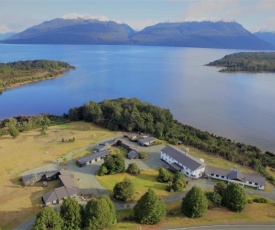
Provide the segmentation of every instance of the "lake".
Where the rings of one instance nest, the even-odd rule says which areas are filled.
[[[275,151],[275,74],[223,73],[219,73],[217,68],[204,66],[205,64],[231,53],[240,52],[240,50],[162,47],[122,46],[65,45],[10,45],[0,44],[0,62],[9,62],[23,60],[45,59],[65,61],[75,66],[76,70],[70,71],[60,78],[38,82],[5,91],[0,96],[0,119],[21,115],[31,115],[43,113],[48,113],[61,115],[68,112],[69,108],[81,105],[90,100],[99,101],[121,97],[136,97],[156,105],[170,109],[176,119],[184,123],[212,133],[257,146],[264,150]]]

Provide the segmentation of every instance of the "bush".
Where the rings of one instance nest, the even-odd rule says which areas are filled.
[[[241,212],[244,208],[246,204],[246,195],[244,190],[240,185],[235,183],[230,183],[232,184],[229,184],[223,193],[223,201],[226,207],[230,210],[236,212]]]
[[[108,172],[107,168],[103,165],[101,165],[97,173],[97,175],[102,176],[107,174]]]
[[[208,192],[207,194],[206,192],[206,197],[211,201],[212,201],[215,207],[217,207],[221,206],[222,197],[216,192]]]
[[[145,159],[147,157],[147,153],[145,152],[139,152],[139,158],[141,159]]]
[[[158,197],[152,189],[149,189],[138,201],[136,205],[134,207],[134,217],[137,222],[143,224],[154,224],[159,223],[166,214],[165,204],[164,203],[162,199]]]
[[[160,168],[159,170],[159,174],[157,180],[158,181],[163,183],[167,183],[168,181],[172,181],[172,177],[170,173],[167,169],[163,168]]]
[[[125,168],[125,164],[124,157],[120,154],[114,154],[112,155],[108,155],[104,160],[104,164],[103,162],[102,166],[106,167],[107,171],[108,172],[106,173],[111,175],[119,173],[124,172]]]
[[[124,180],[116,184],[115,185],[113,189],[113,195],[115,199],[123,201],[130,201],[135,192],[135,188],[134,184],[130,179],[126,178],[124,178]]]
[[[192,188],[186,195],[183,199],[181,208],[183,213],[184,214],[188,217],[195,218],[203,216],[207,210],[208,206],[208,201],[204,193],[199,187],[195,186],[192,187]]]
[[[268,202],[266,198],[260,197],[256,197],[258,198],[254,198],[253,201],[253,202],[260,203],[267,203]]]
[[[140,174],[140,170],[141,171],[139,167],[138,167],[136,163],[130,163],[128,166],[127,170],[125,171],[128,173],[133,175],[137,175]]]

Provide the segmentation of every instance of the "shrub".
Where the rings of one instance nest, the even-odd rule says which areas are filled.
[[[208,206],[208,201],[204,193],[199,187],[195,186],[192,187],[192,188],[186,195],[183,199],[181,208],[183,213],[184,214],[188,217],[195,218],[203,216],[207,210]]]
[[[159,174],[157,180],[158,181],[164,183],[169,182],[167,181],[172,181],[172,178],[170,172],[166,169],[164,168],[160,168],[159,170]]]
[[[125,171],[128,173],[133,175],[137,175],[140,174],[140,170],[141,171],[139,167],[138,167],[136,163],[130,163],[128,166],[127,170]]]
[[[253,202],[260,203],[267,203],[268,202],[266,198],[260,197],[256,197],[258,198],[254,198],[253,201]]]
[[[97,175],[102,176],[107,174],[108,172],[107,168],[103,165],[101,165],[97,173]]]
[[[113,195],[115,199],[123,201],[130,201],[135,192],[135,188],[134,184],[130,179],[126,178],[124,178],[124,180],[116,184],[115,185],[113,189]]]

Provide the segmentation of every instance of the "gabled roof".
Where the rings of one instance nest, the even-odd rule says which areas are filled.
[[[111,139],[113,140],[109,140],[104,142],[99,143],[99,145],[110,146],[110,145],[114,145],[117,141],[116,139]]]
[[[228,175],[228,179],[233,180],[237,180],[245,182],[245,177],[243,173],[237,170],[232,170]]]
[[[213,174],[221,176],[225,176],[227,177],[230,172],[230,170],[222,169],[223,168],[218,168],[210,166],[207,165],[205,169],[205,174],[209,174],[207,175]]]
[[[110,154],[111,153],[107,150],[102,150],[104,151],[100,151],[86,156],[82,157],[77,160],[78,163],[81,164],[88,163],[86,162],[92,161],[97,158],[100,157],[106,156]]]
[[[42,198],[45,204],[50,203],[58,199],[56,194],[54,190],[51,191],[43,195]]]
[[[194,171],[199,168],[203,166],[205,166],[206,165],[197,159],[191,156],[185,152],[184,152],[181,150],[174,148],[170,146],[167,146],[161,150],[164,153],[168,155],[179,162],[183,165],[192,170],[193,171]]]
[[[78,187],[72,178],[73,177],[61,175],[60,174],[59,179],[60,179],[62,183],[65,187],[78,188]]]
[[[54,191],[58,199],[60,200],[64,198],[69,196],[65,186],[60,186],[62,187],[55,188]]]
[[[139,157],[139,153],[135,150],[132,149],[128,154],[127,152],[127,156],[130,158],[132,158]]]
[[[259,184],[257,185],[264,186],[265,186],[265,178],[261,176],[252,174],[244,174],[246,181],[257,183]]]
[[[147,142],[155,141],[155,138],[153,137],[148,137],[140,139],[137,141],[143,144],[145,144]]]

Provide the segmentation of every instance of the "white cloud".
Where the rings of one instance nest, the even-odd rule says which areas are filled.
[[[3,24],[0,24],[0,34],[2,34],[7,33],[12,31],[5,25]]]
[[[226,21],[233,21],[237,18],[235,17],[240,14],[243,10],[238,1],[236,0],[225,0],[221,1],[213,0],[199,0],[194,2],[190,2],[186,10],[184,10],[180,18],[184,21],[201,21],[205,20],[212,21],[217,21],[221,20]]]
[[[100,15],[84,14],[72,13],[68,13],[70,14],[67,14],[61,17],[61,18],[66,19],[78,19],[93,20],[106,21],[110,21],[112,20],[107,17],[108,16]]]

